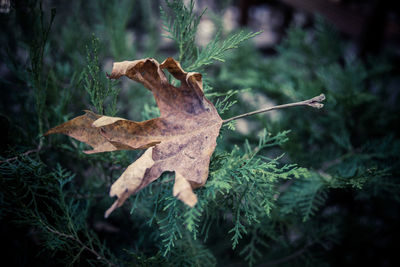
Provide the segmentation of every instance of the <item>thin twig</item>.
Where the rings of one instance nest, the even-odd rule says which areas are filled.
[[[302,254],[306,251],[308,247],[312,245],[312,243],[304,246],[304,247],[297,251],[292,254],[289,255],[283,258],[268,262],[265,263],[258,266],[259,267],[263,267],[272,266],[286,262],[292,260],[292,259],[297,257]]]
[[[326,162],[324,162],[319,170],[324,172],[329,169],[329,168],[338,164],[350,157],[354,155],[358,152],[358,149],[353,150],[332,160],[330,160]]]
[[[22,156],[26,156],[32,153],[39,152],[41,148],[39,145],[36,149],[29,150],[14,157],[6,159],[7,160],[0,161],[0,163],[4,163],[12,161],[18,159],[18,157]]]
[[[236,116],[223,120],[223,123],[225,123],[242,118],[250,116],[256,114],[267,112],[273,110],[286,108],[290,107],[301,106],[310,106],[319,109],[323,107],[322,101],[325,100],[325,96],[326,95],[322,94],[321,95],[314,97],[310,99],[298,102],[291,103],[280,105],[275,106],[262,109],[247,113]]]
[[[104,198],[104,194],[85,194],[87,195],[81,194],[77,194],[75,198],[78,199],[93,199],[91,198],[95,199]]]
[[[82,241],[75,237],[74,236],[63,233],[51,228],[52,227],[46,226],[45,226],[47,230],[55,234],[60,236],[74,241],[78,243],[83,249],[88,251],[95,255],[98,260],[102,260],[108,264],[108,266],[118,266],[116,265],[101,255],[95,250],[85,245]]]

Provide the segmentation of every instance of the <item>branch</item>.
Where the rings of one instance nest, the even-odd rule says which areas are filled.
[[[66,234],[58,231],[46,225],[44,227],[50,232],[64,238],[72,240],[78,243],[83,249],[88,251],[95,255],[98,260],[101,260],[107,263],[108,266],[116,266],[115,264],[111,262],[103,256],[101,255],[95,250],[94,249],[87,246],[79,239],[71,235]]]
[[[0,163],[4,163],[12,161],[18,159],[18,157],[22,156],[26,156],[32,153],[36,153],[40,151],[41,147],[39,146],[35,149],[29,150],[23,153],[22,153],[17,156],[3,160],[4,161],[0,161]]]
[[[264,263],[258,266],[260,267],[264,267],[277,265],[288,261],[292,260],[292,259],[297,257],[304,253],[307,249],[308,247],[312,245],[312,243],[304,246],[304,247],[297,251],[292,254],[289,255],[283,258],[268,262]]]
[[[275,106],[262,109],[247,113],[236,116],[223,120],[223,123],[225,123],[242,118],[250,116],[256,114],[267,112],[273,110],[286,108],[290,107],[301,106],[310,106],[319,109],[323,107],[322,101],[325,100],[325,96],[326,95],[322,94],[321,95],[314,97],[310,99],[298,102],[291,103],[280,105]]]

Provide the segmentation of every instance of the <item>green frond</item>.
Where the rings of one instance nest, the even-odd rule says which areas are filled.
[[[40,241],[43,246],[43,253],[48,252],[55,254],[62,251],[65,255],[64,259],[60,257],[57,261],[72,264],[77,261],[83,251],[92,253],[92,258],[88,258],[88,260],[107,265],[116,260],[109,250],[102,244],[94,233],[89,230],[85,220],[89,207],[87,201],[79,201],[72,196],[75,189],[72,186],[75,175],[58,164],[54,170],[49,170],[40,160],[27,156],[10,162],[2,163],[0,167],[0,173],[2,177],[2,187],[7,189],[4,201],[6,201],[4,212],[13,218],[15,222],[22,225],[26,224],[31,225],[37,230]],[[45,209],[41,208],[44,205]]]
[[[172,251],[169,259],[169,263],[173,266],[195,266],[201,267],[216,266],[217,264],[216,258],[214,256],[211,251],[198,240],[194,240],[189,233],[186,232],[181,240],[180,239],[176,246]]]
[[[183,67],[186,63],[195,60],[197,57],[198,50],[195,41],[197,29],[201,18],[205,11],[205,10],[199,15],[194,14],[194,6],[195,2],[191,0],[187,8],[182,1],[176,0],[171,1],[166,1],[166,4],[169,10],[164,10],[160,5],[160,12],[163,23],[163,29],[168,33],[163,36],[175,41],[178,48],[179,55],[178,60]]]
[[[91,46],[86,48],[87,52],[87,67],[83,75],[84,87],[88,94],[89,94],[91,103],[99,114],[105,114],[111,116],[115,116],[118,111],[117,106],[117,98],[120,90],[116,87],[118,82],[106,78],[105,74],[100,70],[100,63],[98,58],[99,48],[99,39],[93,35],[91,43]],[[106,102],[109,98],[109,103],[106,107]]]
[[[263,240],[262,235],[263,234],[259,232],[259,227],[254,227],[250,233],[248,234],[252,237],[250,237],[250,241],[244,246],[243,247],[239,254],[241,255],[248,264],[250,266],[254,266],[254,265],[257,261],[257,259],[261,258],[263,254],[261,249],[259,248],[268,248],[268,247],[267,243]]]
[[[228,37],[222,41],[219,34],[204,48],[200,52],[197,57],[195,61],[189,65],[184,67],[189,71],[197,71],[201,68],[205,66],[209,65],[217,61],[224,62],[225,53],[229,50],[237,48],[243,42],[254,37],[255,36],[261,33],[261,31],[257,32],[252,32],[240,31],[240,32],[232,34]]]
[[[165,256],[170,253],[170,252],[175,245],[175,241],[182,238],[182,227],[179,210],[178,203],[179,200],[171,196],[166,198],[166,203],[163,209],[164,211],[168,210],[164,218],[160,218],[158,222],[160,228],[163,246],[164,246],[163,252],[163,256]]]
[[[285,214],[298,213],[302,218],[304,222],[310,219],[310,217],[314,215],[325,202],[328,197],[325,184],[318,175],[315,174],[308,178],[295,181],[280,195],[279,200],[280,207],[280,211]]]

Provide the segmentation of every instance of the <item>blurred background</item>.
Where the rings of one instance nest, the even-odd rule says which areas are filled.
[[[254,32],[263,31],[252,39],[252,46],[263,59],[276,55],[287,36],[289,28],[300,28],[305,31],[310,43],[317,30],[316,21],[322,21],[332,26],[336,34],[330,42],[332,46],[337,46],[337,42],[346,41],[344,49],[345,57],[354,57],[366,61],[373,56],[386,54],[393,65],[392,71],[398,71],[400,34],[399,25],[399,4],[392,1],[323,0],[297,1],[284,0],[280,1],[215,1],[199,0],[194,3],[194,12],[199,15],[206,9],[198,26],[195,41],[199,48],[204,47],[219,33],[224,36],[243,28]],[[110,71],[113,61],[127,60],[145,57],[156,57],[159,61],[178,52],[173,40],[166,38],[159,7],[166,6],[165,1],[124,1],[117,3],[102,1],[96,2],[43,1],[42,5],[47,14],[43,14],[44,19],[49,19],[51,8],[58,14],[52,23],[53,31],[45,48],[53,56],[45,58],[58,68],[67,68],[76,69],[76,64],[82,65],[86,58],[86,49],[94,35],[100,40],[99,46],[100,59],[103,71]],[[14,1],[2,0],[1,5],[3,59],[7,53],[20,61],[28,61],[29,49],[18,44],[29,43],[36,38],[35,21],[38,15],[31,10],[37,1]],[[2,78],[11,75],[11,70],[3,60],[1,70]],[[390,89],[392,93],[391,102],[398,95],[398,85],[393,85]],[[20,104],[11,102],[8,97],[2,97],[3,106]],[[326,54],[332,53],[327,46]],[[66,77],[69,70],[64,69]],[[187,5],[191,1],[182,1]],[[255,66],[262,63],[255,61]]]
[[[0,0],[0,63],[1,187],[0,236],[6,248],[0,253],[15,266],[55,266],[59,264],[82,265],[92,264],[146,266],[164,265],[273,266],[398,266],[398,255],[393,251],[398,242],[400,175],[399,107],[400,75],[400,3],[395,1],[363,0],[196,0],[191,15],[202,17],[193,29],[195,50],[187,58],[173,39],[169,22],[186,13],[173,13],[168,1],[126,0],[70,1]],[[43,138],[43,132],[82,113],[86,109],[139,121],[159,116],[153,96],[139,84],[126,79],[113,83],[106,79],[105,73],[111,71],[113,62],[151,57],[161,62],[169,56],[181,59],[184,69],[203,73],[205,94],[217,107],[223,119],[268,106],[303,100],[324,93],[327,98],[323,110],[300,108],[276,111],[239,120],[229,128],[223,128],[211,166],[211,174],[221,169],[220,160],[246,142],[256,147],[264,130],[274,136],[288,129],[287,140],[263,152],[262,156],[279,159],[282,164],[296,164],[309,170],[311,177],[278,182],[272,215],[261,217],[258,222],[244,223],[248,228],[237,248],[232,249],[232,228],[235,205],[221,197],[219,207],[203,208],[198,223],[205,225],[211,220],[209,239],[200,231],[198,240],[181,236],[168,254],[163,218],[169,218],[161,208],[166,202],[150,189],[130,200],[114,217],[104,220],[102,213],[112,200],[108,198],[108,187],[139,154],[135,151],[88,156],[82,153],[84,145],[62,136]],[[228,48],[209,64],[196,65],[196,58],[213,45],[223,47],[225,41]],[[104,101],[97,105],[90,93],[97,89],[105,93]],[[197,253],[188,252],[187,241],[198,243]],[[241,30],[245,33],[260,32],[251,38],[239,34]],[[165,199],[170,195],[171,185],[166,185],[165,190]],[[64,236],[57,232],[75,226]],[[201,255],[203,263],[189,261]],[[55,261],[49,262],[46,252],[50,252]],[[58,202],[65,197],[77,202]],[[209,217],[211,213],[218,214],[214,222]],[[56,178],[69,183],[54,184]],[[182,1],[189,10],[191,1]],[[235,43],[231,36],[244,39]]]

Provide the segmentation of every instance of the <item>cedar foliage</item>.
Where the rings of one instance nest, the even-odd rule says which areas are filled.
[[[0,170],[0,222],[3,242],[11,244],[6,252],[14,263],[46,266],[56,264],[74,265],[159,266],[222,266],[233,263],[308,266],[391,262],[393,255],[377,256],[397,241],[392,233],[399,218],[397,210],[399,199],[399,132],[392,126],[398,124],[397,98],[390,90],[393,79],[393,66],[388,57],[378,57],[361,60],[349,53],[349,44],[342,40],[333,28],[317,17],[312,37],[305,29],[292,27],[272,58],[263,58],[248,40],[257,34],[244,30],[225,36],[221,32],[204,48],[197,47],[195,41],[197,27],[203,13],[195,14],[192,1],[187,7],[179,0],[163,2],[160,16],[168,36],[175,42],[176,54],[186,71],[200,71],[205,77],[205,92],[223,117],[230,117],[253,109],[241,94],[265,95],[278,103],[291,102],[309,98],[322,92],[328,97],[325,107],[320,111],[297,108],[285,110],[272,117],[258,115],[247,119],[255,125],[251,134],[245,135],[235,130],[235,121],[224,126],[211,162],[209,179],[204,187],[196,190],[200,202],[191,210],[172,196],[172,175],[166,174],[129,199],[130,204],[117,211],[107,220],[102,219],[103,211],[113,202],[107,195],[109,187],[127,165],[139,156],[139,152],[123,151],[91,155],[84,155],[85,145],[62,136],[42,138],[43,131],[70,118],[88,107],[96,112],[142,120],[159,116],[153,98],[136,84],[130,83],[128,90],[118,90],[129,85],[112,83],[104,77],[101,63],[108,58],[118,61],[126,57],[134,59],[141,53],[161,59],[167,57],[157,47],[160,34],[152,21],[158,14],[148,1],[87,1],[77,8],[75,3],[63,4],[75,12],[56,14],[35,1],[15,1],[11,14],[1,15],[8,27],[1,34],[1,55],[8,71],[0,82],[5,96],[1,100],[2,139],[7,142],[1,147]],[[130,23],[140,26],[137,38],[143,40],[128,46],[125,33]],[[364,243],[366,252],[357,250]]]

